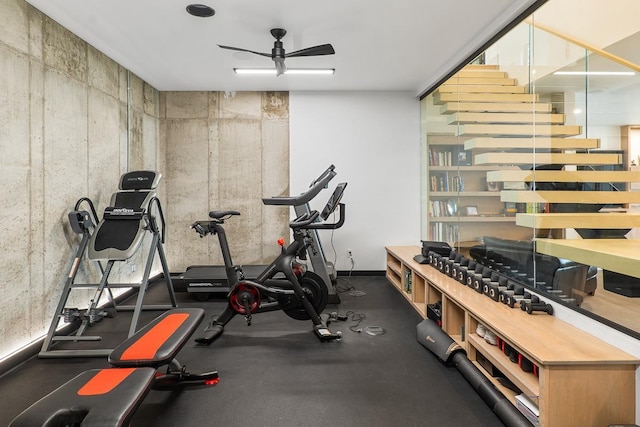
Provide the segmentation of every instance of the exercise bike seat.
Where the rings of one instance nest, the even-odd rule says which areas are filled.
[[[146,225],[143,215],[147,210],[151,201],[156,195],[156,189],[161,178],[161,174],[154,171],[132,171],[122,175],[119,184],[119,191],[112,194],[110,207],[106,208],[104,217],[99,223],[89,242],[88,256],[89,260],[125,260],[131,258],[138,249],[144,237]]]
[[[236,211],[228,210],[226,211],[210,211],[209,213],[209,217],[213,219],[221,219],[225,217],[230,216],[240,215],[240,212]]]

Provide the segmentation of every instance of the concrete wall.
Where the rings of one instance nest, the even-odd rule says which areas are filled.
[[[80,239],[70,228],[67,215],[81,196],[91,198],[100,218],[117,188],[120,175],[128,170],[145,169],[158,170],[164,175],[158,191],[167,224],[166,250],[170,271],[182,271],[187,265],[221,263],[216,238],[200,240],[189,227],[194,220],[205,219],[211,209],[235,209],[243,213],[228,224],[229,240],[237,263],[262,263],[278,254],[277,237],[288,236],[288,209],[262,206],[261,196],[288,195],[289,183],[288,93],[161,93],[22,0],[2,0],[0,6],[0,190],[0,302],[0,359],[42,336],[48,329]],[[151,238],[147,236],[141,249],[129,262],[117,263],[109,279],[113,282],[140,282]],[[97,282],[100,277],[97,266],[85,262],[78,271],[77,283]],[[86,307],[93,291],[73,291],[70,305]],[[156,258],[153,273],[162,271]]]
[[[138,168],[161,169],[159,146],[159,95],[157,91],[47,17],[21,0],[3,0],[0,5],[0,152],[0,298],[4,307],[0,312],[0,359],[25,344],[41,336],[48,326],[63,286],[78,239],[68,226],[67,214],[81,196],[91,197],[100,215],[108,204],[112,192],[116,191],[119,177],[125,170]],[[130,268],[119,268],[113,277],[118,280],[136,280]],[[83,267],[79,276],[86,276]]]
[[[207,220],[210,210],[238,210],[242,215],[225,222],[225,228],[234,263],[239,264],[259,264],[271,262],[279,252],[278,237],[289,237],[288,221],[289,209],[285,207],[263,206],[262,197],[289,194],[289,93],[269,92],[161,92],[161,142],[166,152],[167,203],[168,233],[166,248],[171,271],[183,271],[190,265],[222,264],[217,236],[200,239],[190,226],[195,220]]]

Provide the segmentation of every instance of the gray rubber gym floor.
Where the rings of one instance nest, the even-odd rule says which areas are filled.
[[[339,278],[340,304],[328,306],[326,312],[336,311],[341,315],[348,315],[348,320],[331,323],[332,330],[341,330],[344,338],[339,342],[321,343],[311,331],[311,322],[293,320],[280,311],[254,315],[252,326],[247,326],[243,318],[238,315],[228,324],[224,336],[209,346],[200,346],[191,340],[179,354],[179,361],[193,371],[217,369],[222,380],[217,386],[169,391],[151,391],[134,417],[131,426],[369,426],[498,426],[503,425],[456,369],[443,364],[416,341],[416,326],[422,319],[384,277],[379,276]],[[85,369],[108,366],[103,358],[43,359],[34,358],[0,378],[0,425],[6,425],[29,405]],[[124,339],[129,321],[128,313],[119,313],[116,317],[97,324],[91,333],[103,334],[107,343]],[[219,314],[226,304],[218,299],[200,303],[184,293],[178,293],[179,305],[205,307],[208,316]],[[166,296],[166,289],[156,285],[149,290],[149,301]],[[380,326],[387,333],[373,337],[365,332],[367,326]],[[141,319],[146,322],[156,316],[159,312],[145,312]],[[354,297],[349,291],[354,289],[365,293]]]

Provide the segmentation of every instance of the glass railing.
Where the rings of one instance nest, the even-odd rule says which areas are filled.
[[[632,63],[617,60],[615,56],[597,49],[590,49],[536,26],[534,18],[516,27],[470,64],[421,101],[424,152],[422,240],[445,241],[466,257],[489,265],[508,278],[508,290],[521,292],[533,290],[548,298],[600,319],[606,319],[628,333],[640,335],[640,316],[628,316],[629,312],[640,313],[640,273],[605,262],[597,255],[608,241],[616,251],[633,244],[640,235],[636,212],[640,211],[640,192],[634,194],[640,174],[640,105],[637,101],[640,88],[640,75]],[[613,309],[610,302],[625,310]]]

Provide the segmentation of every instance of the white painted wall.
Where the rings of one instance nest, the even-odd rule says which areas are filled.
[[[322,231],[321,238],[327,259],[334,262],[338,270],[349,270],[352,266],[346,254],[347,249],[352,249],[355,262],[354,270],[385,270],[385,245],[417,245],[420,241],[420,106],[415,94],[404,92],[290,92],[290,187],[292,195],[302,193],[317,176],[331,164],[335,164],[338,175],[332,180],[328,189],[320,193],[312,204],[312,208],[321,210],[338,182],[349,182],[343,200],[346,205],[346,221],[344,226],[334,232]]]

